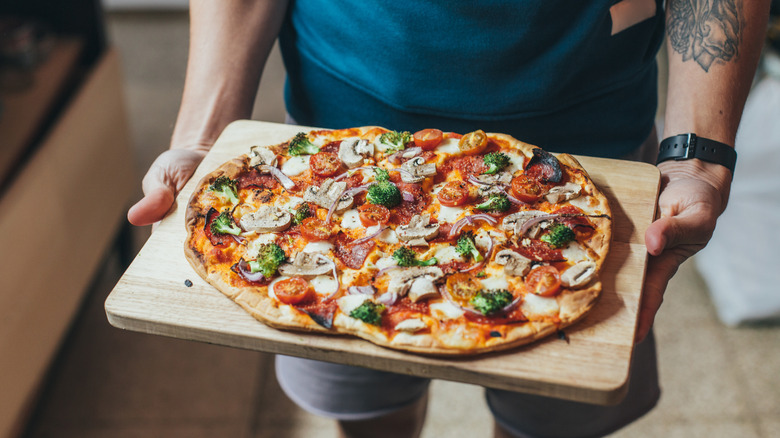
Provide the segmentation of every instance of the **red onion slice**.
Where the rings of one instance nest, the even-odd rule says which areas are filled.
[[[345,189],[341,191],[329,208],[328,213],[325,220],[326,223],[329,223],[336,208],[339,203],[344,195],[345,195],[347,191],[346,186]]]
[[[520,297],[515,298],[512,302],[503,308],[498,312],[496,313],[501,313],[506,314],[513,310],[515,308],[523,301],[523,296],[518,296]]]
[[[267,172],[274,176],[287,191],[292,190],[296,185],[294,181],[293,181],[279,169],[273,166],[266,165],[262,165],[257,168],[262,171]]]
[[[259,282],[264,280],[265,278],[261,271],[256,272],[252,273],[247,262],[243,258],[239,260],[236,266],[241,276],[246,280],[252,282]]]
[[[369,235],[363,237],[354,241],[353,244],[358,245],[356,244],[361,244],[376,237],[386,230],[386,229],[391,228],[388,226],[384,226],[386,227],[379,227],[381,228],[377,231]]]
[[[398,297],[397,293],[393,292],[385,292],[378,297],[377,296],[376,301],[382,304],[387,305],[391,305],[395,304],[398,299]]]
[[[492,225],[496,225],[498,221],[495,217],[484,213],[480,213],[482,214],[478,214],[467,216],[455,222],[448,235],[449,239],[457,235],[465,225],[469,224],[473,225],[475,221],[484,221]]]
[[[417,156],[422,152],[422,148],[414,146],[397,152],[393,154],[388,157],[388,161],[394,164],[398,164],[402,163],[405,159],[409,159],[413,158]]]
[[[375,292],[374,286],[369,285],[363,286],[350,286],[347,290],[349,294],[358,295],[366,295],[373,296]]]
[[[531,218],[524,223],[519,230],[519,234],[523,235],[533,226],[545,221],[555,219],[561,216],[558,214],[545,214]]]
[[[412,202],[415,200],[415,196],[411,193],[403,190],[401,190],[402,199],[407,202]]]
[[[318,253],[318,259],[324,259],[327,263],[331,265],[332,269],[332,273],[334,278],[337,282],[337,286],[336,290],[325,298],[324,301],[330,301],[336,296],[337,296],[340,291],[341,287],[340,281],[338,276],[335,262],[329,258],[323,255]]]

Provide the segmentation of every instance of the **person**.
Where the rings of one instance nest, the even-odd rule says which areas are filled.
[[[309,0],[283,1],[228,0],[220,2],[192,0],[190,53],[181,105],[169,149],[157,158],[143,179],[144,197],[127,212],[130,222],[138,226],[159,222],[223,128],[235,119],[249,118],[265,62],[278,36],[288,77],[285,88],[286,107],[291,119],[305,125],[332,128],[373,125],[412,131],[432,127],[461,133],[479,129],[503,132],[553,151],[618,158],[641,155],[640,144],[651,144],[650,155],[655,155],[654,125],[657,87],[656,55],[666,28],[669,75],[664,131],[666,136],[689,133],[733,147],[740,116],[762,45],[769,8],[769,0],[668,0],[664,9],[662,0],[596,0],[588,2],[498,0],[490,2],[398,0],[394,2]],[[727,203],[732,174],[726,165],[695,159],[659,163],[662,185],[658,203],[660,215],[646,230],[645,243],[650,256],[639,317],[632,375],[627,399],[615,406],[605,407],[487,389],[487,400],[495,419],[495,436],[597,436],[612,432],[652,409],[659,395],[651,327],[668,282],[681,263],[705,245]],[[286,357],[277,357],[277,375],[287,395],[306,410],[338,419],[340,432],[344,437],[419,436],[425,415],[427,379]]]

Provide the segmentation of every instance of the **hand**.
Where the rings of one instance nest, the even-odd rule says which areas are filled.
[[[153,163],[143,179],[142,184],[144,197],[129,209],[127,216],[129,221],[134,225],[140,226],[153,224],[161,220],[167,214],[174,202],[176,194],[182,189],[206,154],[207,148],[197,149],[173,149],[163,152]]]
[[[641,342],[650,331],[656,314],[663,300],[664,292],[669,281],[683,262],[704,247],[712,236],[718,216],[722,213],[726,206],[731,180],[731,173],[722,166],[695,160],[680,162],[665,162],[658,165],[661,172],[661,192],[659,198],[660,217],[647,228],[645,235],[645,243],[650,257],[647,270],[642,301],[640,306],[636,342]]]

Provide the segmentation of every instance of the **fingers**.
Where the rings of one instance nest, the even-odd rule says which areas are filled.
[[[152,224],[161,220],[170,209],[173,204],[175,196],[173,190],[166,186],[160,186],[147,194],[139,201],[129,209],[127,216],[130,223],[137,226],[143,226]]]
[[[662,217],[651,224],[645,232],[645,242],[648,253],[654,256],[658,256],[666,249],[684,246],[691,247],[691,255],[704,246],[711,236],[714,229],[715,218],[702,212],[691,212],[672,217]]]
[[[686,256],[675,251],[670,251],[660,256],[653,256],[649,258],[646,279],[639,311],[638,322],[635,338],[635,342],[639,343],[646,337],[653,325],[655,316],[663,301],[664,293],[669,281],[676,272],[679,265]]]
[[[177,192],[182,189],[206,154],[204,150],[173,149],[164,152],[156,159],[143,179],[143,189],[145,196],[128,210],[127,218],[134,225],[141,226],[153,224],[163,219],[174,203]]]

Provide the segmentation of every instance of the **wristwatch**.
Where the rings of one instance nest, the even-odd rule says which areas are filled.
[[[737,154],[734,148],[726,144],[713,140],[697,136],[695,133],[687,133],[666,138],[660,144],[658,156],[656,165],[671,159],[678,161],[687,160],[695,158],[705,161],[721,165],[729,169],[733,174],[735,167]]]

